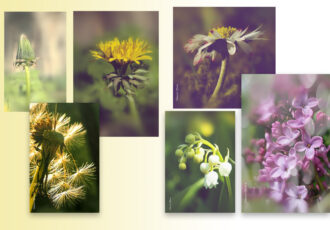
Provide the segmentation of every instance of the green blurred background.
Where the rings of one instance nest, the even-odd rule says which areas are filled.
[[[165,158],[166,165],[165,168],[165,204],[166,212],[234,212],[235,208],[235,202],[231,203],[229,201],[228,194],[225,190],[221,203],[219,203],[220,192],[223,184],[219,182],[216,188],[210,189],[201,188],[192,197],[191,195],[187,203],[183,205],[179,204],[187,191],[188,187],[204,177],[200,170],[200,165],[195,163],[191,160],[187,160],[187,169],[183,171],[178,169],[178,158],[174,155],[178,145],[183,144],[186,135],[192,132],[198,132],[207,140],[218,145],[221,153],[224,157],[228,147],[230,151],[230,157],[235,161],[235,112],[188,112],[166,112],[166,125]],[[235,196],[235,167],[233,164],[233,169],[230,175],[230,179],[234,198]]]
[[[273,7],[201,7],[176,7],[174,10],[174,44],[173,48],[174,58],[173,62],[174,70],[173,93],[173,103],[175,108],[200,108],[204,106],[214,89],[219,76],[221,59],[220,54],[218,54],[214,62],[207,60],[196,66],[193,66],[193,60],[195,53],[186,53],[183,48],[187,41],[196,34],[202,34],[206,35],[213,27],[230,26],[242,29],[249,27],[249,31],[255,30],[258,26],[262,26],[263,36],[267,40],[257,41],[253,41],[250,43],[253,53],[247,54],[240,50],[233,56],[229,56],[225,79],[223,83],[222,90],[219,95],[219,107],[224,108],[241,108],[241,73],[275,73],[275,8]]]
[[[74,102],[96,102],[100,104],[100,136],[158,136],[158,12],[74,12]],[[137,90],[135,98],[135,102],[143,124],[143,132],[140,134],[133,124],[133,120],[129,112],[126,98],[114,96],[111,90],[106,87],[103,76],[113,71],[112,65],[99,61],[95,61],[90,54],[90,50],[95,50],[97,44],[101,41],[111,40],[116,37],[123,41],[131,37],[146,40],[150,45],[152,61],[146,61],[142,64],[149,67],[148,82],[146,86],[142,89]]]
[[[36,66],[30,68],[31,76],[31,102],[65,102],[66,98],[66,18],[65,13],[51,12],[5,12],[5,61],[4,66],[5,70],[4,87],[5,95],[5,111],[28,111],[29,107],[29,102],[26,96],[26,86],[25,71],[20,67],[18,68],[14,66],[20,35],[25,34],[30,41],[37,58]]]
[[[61,114],[65,114],[71,118],[70,124],[77,123],[75,122],[82,123],[86,131],[85,144],[71,150],[71,152],[78,166],[80,166],[86,163],[94,163],[96,167],[95,178],[86,189],[86,194],[85,199],[81,200],[73,207],[69,207],[58,209],[56,209],[47,197],[38,197],[35,202],[35,208],[34,212],[99,212],[99,105],[95,103],[52,103],[48,105],[48,112],[55,112],[55,105],[57,105],[57,113]]]

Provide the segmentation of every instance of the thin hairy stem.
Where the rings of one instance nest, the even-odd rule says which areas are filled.
[[[29,103],[30,101],[30,89],[31,91],[30,86],[30,71],[28,66],[26,65],[24,66],[26,78],[26,93],[28,101]]]
[[[138,111],[136,107],[135,101],[133,97],[133,96],[128,94],[126,97],[127,97],[129,107],[130,111],[131,114],[134,120],[134,122],[139,133],[142,133],[143,131],[143,129],[140,117]]]
[[[214,105],[216,104],[216,100],[218,97],[219,92],[223,83],[226,69],[227,62],[227,58],[224,58],[221,63],[221,67],[218,80],[215,88],[209,100],[208,104],[210,105]]]

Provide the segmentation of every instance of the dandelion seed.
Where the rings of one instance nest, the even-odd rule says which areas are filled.
[[[66,130],[64,141],[65,145],[70,148],[71,147],[75,145],[79,145],[83,143],[84,141],[84,137],[86,133],[86,132],[83,127],[82,124],[78,123],[76,123],[72,125]]]
[[[71,184],[87,184],[92,180],[94,179],[95,173],[95,167],[93,163],[88,164],[86,163],[77,170],[74,174],[70,175],[69,180]]]
[[[73,205],[79,200],[84,199],[85,195],[85,190],[84,192],[83,186],[79,186],[81,187],[72,188],[65,190],[59,193],[54,194],[51,198],[52,198],[52,201],[56,208],[58,209],[65,206]]]

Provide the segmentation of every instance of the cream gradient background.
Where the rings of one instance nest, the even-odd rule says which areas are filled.
[[[58,229],[107,229],[124,230],[193,229],[282,229],[295,228],[300,230],[318,227],[328,229],[330,221],[329,214],[290,215],[286,214],[241,214],[240,183],[240,161],[236,165],[238,171],[236,181],[236,214],[164,214],[164,207],[164,111],[172,109],[172,34],[172,6],[277,6],[277,73],[330,73],[330,22],[329,18],[330,2],[326,0],[313,1],[309,0],[116,0],[5,0],[1,0],[0,7],[0,152],[1,156],[0,171],[0,229],[45,229],[49,230]],[[135,10],[150,10],[159,11],[160,76],[160,135],[156,138],[100,138],[100,214],[29,214],[28,207],[28,113],[3,113],[3,83],[4,11],[63,11],[67,13],[67,101],[73,102],[73,10],[102,10],[106,11]],[[240,160],[241,152],[240,111],[236,109],[236,159]],[[125,169],[121,168],[125,164]]]

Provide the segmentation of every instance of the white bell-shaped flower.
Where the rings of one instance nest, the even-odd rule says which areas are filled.
[[[219,157],[220,156],[215,155],[211,155],[209,158],[209,164],[212,165],[220,164]]]
[[[224,177],[228,177],[230,174],[232,169],[232,165],[228,162],[222,162],[224,163],[220,163],[219,170],[220,175]]]
[[[200,171],[204,174],[207,174],[210,169],[210,165],[209,164],[204,162],[205,163],[201,163],[200,167]]]
[[[208,173],[204,176],[204,187],[207,189],[211,189],[217,185],[218,183],[218,173],[217,173],[213,171],[212,171]]]

